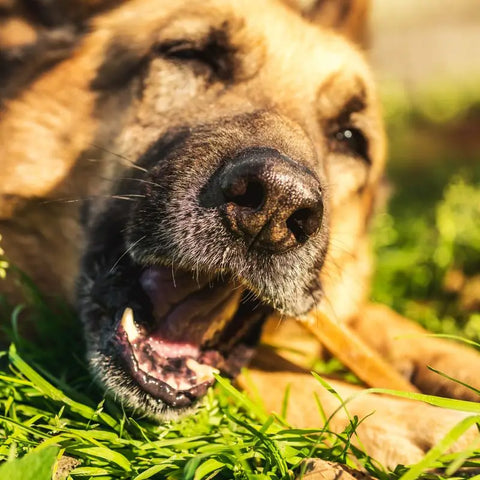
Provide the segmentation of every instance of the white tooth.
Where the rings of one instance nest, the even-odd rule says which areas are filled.
[[[130,307],[126,307],[121,320],[121,324],[126,333],[127,337],[130,342],[134,342],[140,335],[134,320],[134,316],[133,311]]]
[[[196,374],[198,383],[203,383],[203,382],[212,380],[214,378],[213,376],[214,372],[216,374],[220,373],[218,369],[215,368],[208,365],[200,364],[192,358],[188,358],[186,362],[186,366],[192,371]]]
[[[176,390],[187,390],[191,388],[192,386],[191,384],[185,381],[179,380],[172,375],[164,378],[162,378],[162,382],[167,384],[171,387]]]

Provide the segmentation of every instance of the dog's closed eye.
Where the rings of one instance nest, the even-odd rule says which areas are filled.
[[[173,61],[184,62],[189,62],[206,66],[218,78],[225,80],[232,76],[233,68],[233,60],[234,52],[222,34],[224,32],[212,32],[208,37],[201,42],[197,42],[189,40],[179,40],[160,45],[156,49],[157,53],[162,56]]]
[[[186,60],[199,60],[208,63],[212,62],[214,60],[208,57],[208,53],[203,46],[197,44],[186,40],[180,41],[182,40],[159,46],[157,50],[159,54],[171,59]]]

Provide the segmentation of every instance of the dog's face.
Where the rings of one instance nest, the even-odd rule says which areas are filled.
[[[250,358],[266,316],[274,310],[287,315],[304,315],[316,306],[335,302],[332,309],[341,316],[349,315],[363,294],[367,263],[364,237],[374,189],[383,164],[383,135],[369,71],[357,50],[340,36],[310,24],[277,3],[266,2],[261,8],[254,2],[165,2],[137,1],[99,19],[85,42],[84,51],[95,50],[98,62],[89,86],[97,94],[96,115],[99,126],[95,143],[106,148],[101,160],[113,182],[106,187],[107,200],[91,202],[87,214],[88,240],[79,281],[79,311],[85,327],[90,360],[100,380],[124,400],[157,416],[187,410],[212,385],[215,370],[234,377]]]

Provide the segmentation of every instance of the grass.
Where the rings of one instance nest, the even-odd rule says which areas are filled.
[[[127,412],[110,399],[104,399],[92,383],[83,362],[69,352],[70,342],[65,341],[55,364],[56,369],[44,370],[44,366],[55,360],[51,353],[20,340],[21,347],[29,358],[28,364],[13,345],[2,357],[8,365],[0,375],[1,434],[5,438],[0,448],[0,457],[8,461],[3,468],[10,468],[9,480],[48,479],[50,472],[32,475],[31,457],[41,459],[40,465],[55,464],[58,458],[75,458],[81,461],[70,473],[70,478],[131,479],[163,478],[196,480],[207,479],[292,479],[301,469],[303,458],[317,457],[354,466],[361,465],[378,478],[407,480],[415,478],[426,469],[436,467],[440,473],[424,478],[454,478],[452,469],[464,465],[480,468],[478,453],[442,455],[464,430],[480,420],[480,404],[466,402],[473,415],[460,424],[425,458],[425,462],[411,468],[398,467],[396,471],[388,473],[350,443],[360,419],[354,418],[351,424],[343,433],[337,435],[328,431],[328,421],[324,429],[301,430],[292,428],[279,416],[270,415],[224,379],[207,396],[201,409],[191,417],[161,425]],[[457,401],[426,396],[425,400],[447,407],[468,410]],[[58,335],[55,313],[46,311],[53,334]],[[70,331],[70,339],[73,345],[79,332]],[[0,468],[0,478],[7,478],[7,473]],[[68,377],[74,370],[76,381]],[[44,339],[37,339],[36,345],[42,345]],[[27,460],[26,467],[22,470],[22,463]],[[57,371],[60,364],[64,370]]]
[[[327,428],[320,430],[300,430],[291,428],[281,417],[269,415],[227,381],[219,378],[217,387],[208,394],[201,409],[193,416],[159,425],[137,415],[125,412],[112,400],[103,398],[92,383],[85,366],[76,353],[80,353],[79,331],[69,331],[70,335],[58,337],[59,322],[63,324],[63,317],[41,305],[42,315],[47,315],[48,325],[34,345],[17,338],[18,348],[14,345],[2,356],[5,364],[0,377],[1,432],[4,440],[0,448],[0,455],[3,460],[11,460],[30,452],[37,456],[43,455],[48,449],[48,460],[52,462],[51,448],[55,446],[55,458],[66,456],[80,459],[81,463],[70,474],[70,478],[116,478],[120,479],[177,478],[196,480],[207,478],[226,479],[290,479],[300,470],[303,459],[314,456],[353,465],[346,453],[353,450],[369,470],[383,474],[368,458],[349,444],[355,425],[339,435],[332,434]],[[51,338],[61,339],[53,356],[51,351],[40,347]],[[19,468],[19,476],[9,476],[10,479],[49,478],[28,476]],[[29,359],[28,364],[18,352],[20,348]],[[37,321],[42,321],[37,310]],[[18,465],[25,460],[17,460]]]
[[[104,398],[93,382],[84,362],[82,336],[73,314],[59,302],[55,307],[46,305],[38,291],[27,280],[28,308],[12,307],[3,298],[0,308],[6,337],[14,343],[0,354],[0,477],[11,480],[50,479],[52,467],[62,479],[62,468],[72,479],[246,479],[251,480],[292,479],[301,472],[304,458],[316,457],[363,468],[376,477],[385,480],[471,478],[480,471],[480,446],[453,454],[445,454],[446,450],[467,427],[480,423],[480,404],[423,396],[420,400],[470,412],[470,416],[458,425],[415,466],[399,466],[391,473],[351,444],[361,418],[354,418],[344,432],[336,434],[329,430],[327,421],[323,429],[300,430],[288,425],[281,415],[272,415],[221,378],[196,413],[187,418],[158,425],[135,412],[125,411],[113,399]],[[466,337],[477,347],[480,340],[480,310],[475,303],[475,280],[480,273],[480,166],[471,159],[479,152],[459,152],[457,145],[442,143],[441,124],[432,129],[421,109],[398,107],[398,98],[394,107],[401,112],[400,120],[389,124],[393,147],[390,171],[393,193],[387,210],[378,216],[373,227],[378,263],[372,297],[415,319],[435,332]],[[449,113],[449,129],[468,118],[469,110],[460,114]],[[36,337],[27,341],[20,333],[25,323],[35,325]],[[286,393],[285,408],[293,408]],[[337,365],[331,363],[323,367],[326,372]],[[0,261],[0,274],[7,265]]]
[[[395,122],[392,118],[388,124],[391,147],[389,170],[390,187],[393,191],[387,210],[376,216],[373,228],[377,265],[372,294],[374,300],[384,303],[410,318],[414,319],[433,332],[465,336],[478,342],[480,338],[480,206],[480,142],[473,132],[480,128],[480,101],[476,96],[470,109],[463,110],[464,99],[456,109],[450,104],[450,123],[432,125],[416,104],[396,108],[403,113]]]

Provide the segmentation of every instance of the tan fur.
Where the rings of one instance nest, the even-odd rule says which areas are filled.
[[[130,1],[124,6],[96,19],[92,34],[86,37],[72,57],[46,73],[33,83],[28,90],[6,104],[5,112],[0,122],[0,154],[3,164],[0,186],[0,218],[29,217],[29,209],[39,210],[38,199],[52,201],[83,198],[91,193],[102,194],[99,177],[108,175],[100,165],[93,165],[91,161],[106,155],[90,146],[94,143],[133,159],[167,127],[182,120],[197,115],[183,100],[177,105],[168,103],[160,108],[153,92],[150,102],[139,106],[138,112],[124,114],[127,124],[122,138],[112,143],[109,130],[98,132],[94,111],[95,97],[89,89],[110,40],[119,38],[140,55],[149,49],[155,35],[161,34],[162,38],[176,38],[186,30],[200,32],[208,26],[241,17],[248,19],[248,26],[238,28],[237,41],[246,55],[245,66],[247,76],[263,61],[261,72],[224,98],[224,105],[218,105],[212,116],[214,120],[220,113],[244,109],[245,89],[252,105],[270,108],[292,119],[306,117],[316,121],[316,111],[310,107],[316,104],[326,119],[361,86],[357,85],[360,78],[369,98],[370,113],[361,120],[372,125],[372,131],[380,136],[381,130],[371,76],[361,56],[340,38],[307,25],[289,11],[274,4],[279,19],[276,23],[269,22],[268,9],[259,13],[254,2],[242,2],[234,7],[224,2],[213,2],[209,10],[212,21],[195,19],[195,5],[189,5],[186,14],[181,2],[177,2],[173,11],[170,3],[161,9],[158,2],[144,1]],[[327,261],[329,277],[334,279],[330,296],[334,297],[339,274],[348,282],[351,277],[342,266],[340,274],[337,265],[364,263],[363,249],[355,239],[363,235],[364,226],[358,212],[362,204],[355,196],[350,200],[342,198],[348,196],[350,189],[332,185],[331,196],[348,227],[333,228],[333,238],[341,247],[332,250],[331,258]],[[58,264],[56,253],[48,247],[48,236],[38,233],[29,245],[32,252],[47,252],[36,269],[30,258],[24,259],[24,245],[9,239],[11,230],[37,232],[48,224],[53,232],[58,230],[50,213],[48,204],[45,208],[47,221],[36,216],[31,226],[15,225],[16,220],[6,220],[5,247],[13,262],[30,273],[34,279],[40,278],[45,270],[58,277],[51,284],[68,284],[75,273]],[[374,163],[369,182],[372,186],[377,181],[383,165],[383,139],[379,138],[372,156]],[[335,79],[337,105],[324,100],[333,79],[338,75],[345,78]],[[79,240],[76,232],[73,237],[64,239],[75,252]],[[122,102],[114,98],[110,118],[120,117],[113,110],[122,108]],[[355,312],[357,307],[353,304],[337,315],[342,318]],[[302,50],[295,50],[297,42],[284,37],[302,38]],[[162,30],[172,14],[182,20],[171,23]],[[360,301],[365,292],[361,289],[351,297]],[[301,79],[316,78],[311,87]],[[264,91],[275,92],[274,98],[265,98]],[[305,50],[309,51],[309,62],[302,61]],[[49,266],[56,263],[60,267],[53,272]],[[202,111],[202,122],[210,119]],[[367,285],[366,281],[357,281],[355,285]],[[349,75],[341,74],[348,65]],[[323,83],[325,92],[316,90]],[[89,149],[88,157],[79,155]],[[205,7],[201,4],[198,9],[204,13]],[[147,83],[146,97],[148,102],[149,88]],[[369,272],[366,266],[358,272]],[[312,102],[319,94],[319,103]]]
[[[384,135],[372,76],[362,53],[346,39],[318,25],[327,24],[359,40],[366,2],[356,2],[351,14],[328,19],[310,5],[310,23],[292,9],[272,0],[263,2],[261,8],[255,0],[228,2],[221,0],[198,1],[132,0],[93,18],[89,33],[81,38],[70,57],[41,72],[18,94],[5,100],[0,122],[0,230],[9,260],[23,269],[47,292],[71,296],[83,240],[77,200],[94,195],[98,212],[102,209],[101,195],[107,195],[119,164],[136,160],[166,130],[187,121],[209,122],[223,116],[260,109],[268,111],[259,122],[270,127],[262,135],[265,144],[278,137],[300,152],[326,152],[328,147],[318,128],[337,113],[354,94],[363,97],[367,106],[364,113],[353,113],[351,121],[366,130],[370,137],[372,167],[369,172],[358,162],[345,159],[324,164],[331,182],[327,194],[330,207],[331,246],[321,276],[328,301],[322,307],[339,321],[351,321],[361,336],[408,376],[412,368],[421,369],[421,385],[432,385],[431,390],[467,398],[466,389],[448,387],[425,371],[425,364],[438,363],[439,367],[478,385],[479,355],[445,342],[417,338],[413,343],[392,340],[397,333],[417,329],[387,310],[363,309],[367,298],[370,263],[366,226],[373,204],[374,191],[382,173],[385,154]],[[194,40],[212,27],[227,24],[239,53],[239,78],[212,108],[200,78],[183,83],[178,71],[161,58],[153,59],[143,80],[141,101],[135,95],[141,85],[134,80],[128,89],[92,89],[113,42],[122,44],[134,60],[147,54],[155,42],[186,37]],[[398,400],[364,397],[350,406],[351,413],[363,416],[373,410],[379,411],[362,426],[362,439],[371,454],[393,465],[399,462],[412,463],[460,417],[456,414]],[[277,409],[286,384],[292,383],[291,420],[300,426],[319,427],[322,419],[316,417],[312,391],[317,391],[330,412],[336,405],[307,373],[270,373],[254,372],[268,408]],[[14,284],[1,283],[14,300]],[[111,56],[111,75],[116,79],[116,58]],[[335,419],[337,429],[345,425],[345,417]],[[338,384],[338,389],[349,396],[351,389]],[[468,366],[457,358],[469,355]],[[299,336],[301,347],[309,342]],[[310,342],[312,356],[316,346]]]

